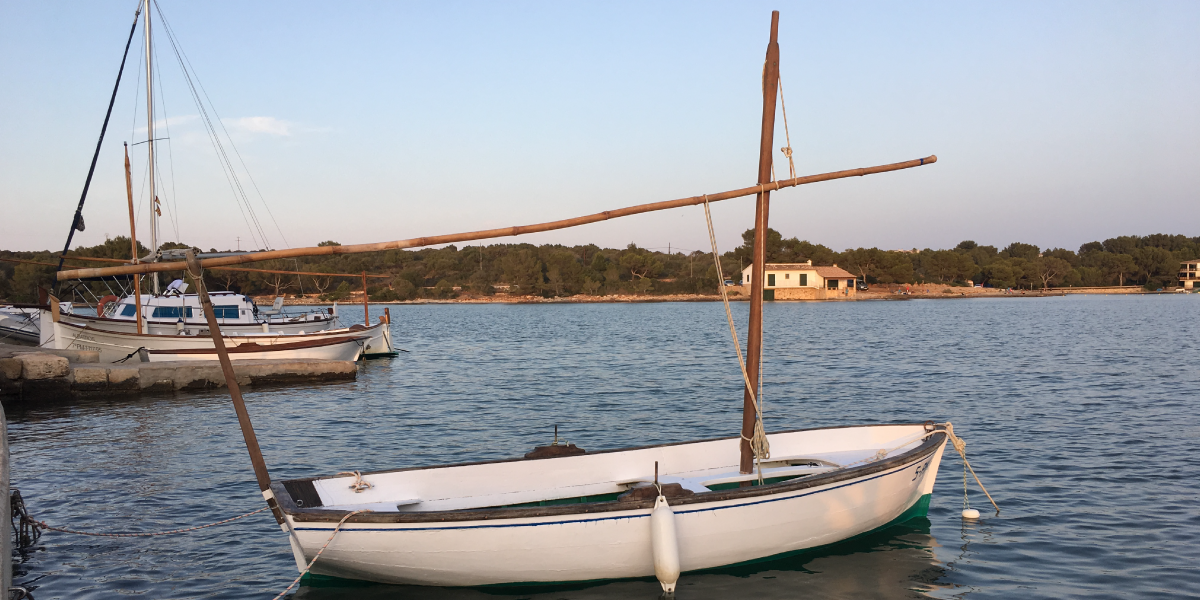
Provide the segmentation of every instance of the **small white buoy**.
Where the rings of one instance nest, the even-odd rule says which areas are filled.
[[[650,517],[652,549],[654,563],[655,575],[661,585],[664,592],[668,594],[673,594],[680,574],[680,565],[677,538],[673,512],[664,496],[658,495]]]
[[[965,520],[977,520],[980,518],[980,514],[978,510],[969,508],[962,511],[962,518]]]

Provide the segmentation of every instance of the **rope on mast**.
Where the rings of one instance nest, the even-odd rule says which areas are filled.
[[[742,350],[737,333],[724,283],[723,271],[720,261],[707,195],[704,195],[704,208],[711,247],[718,278],[718,284],[745,388],[750,394],[756,410],[756,421],[752,437],[748,438],[742,437],[750,442],[751,448],[754,453],[760,485],[763,483],[761,461],[770,457],[770,448],[763,424],[763,406],[761,396],[761,389],[755,390],[751,384]],[[760,384],[761,386],[761,369],[762,365],[760,359]]]

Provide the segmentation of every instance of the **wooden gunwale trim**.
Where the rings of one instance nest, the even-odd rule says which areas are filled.
[[[946,441],[945,431],[935,430],[921,445],[902,454],[880,461],[848,469],[760,486],[697,493],[696,495],[672,499],[672,507],[774,495],[827,485],[866,476],[918,461],[932,454]],[[632,511],[653,508],[654,500],[638,502],[625,502],[615,501],[555,506],[501,509],[491,508],[420,512],[384,513],[363,513],[350,518],[349,523],[424,523],[480,521]],[[281,481],[274,481],[272,489],[284,512],[298,522],[336,522],[352,511],[327,508],[302,508],[297,506]],[[730,439],[737,439],[730,437],[694,442],[683,442],[608,451],[615,452]],[[793,430],[779,433],[858,427],[863,426],[835,427]],[[467,464],[486,464],[524,460],[487,461]],[[313,478],[287,481],[312,481]]]
[[[245,343],[227,348],[227,352],[231,354],[240,353],[250,353],[284,351],[326,346],[367,339],[363,336],[346,336],[344,337],[306,340],[276,344],[258,344],[254,342]],[[211,354],[216,353],[216,348],[190,348],[171,350],[166,349],[160,350],[147,350],[151,354]]]
[[[204,269],[283,258],[376,252],[505,237],[556,230],[609,220],[615,218],[754,195],[764,191],[775,191],[788,187],[913,168],[935,163],[938,157],[932,155],[924,158],[882,165],[805,176],[765,183],[723,192],[631,206],[573,218],[521,226],[514,226],[468,232],[414,238],[385,242],[337,246],[327,246],[268,251],[205,259],[199,262]],[[59,280],[170,271],[187,269],[184,260],[109,267],[65,270],[56,273]]]

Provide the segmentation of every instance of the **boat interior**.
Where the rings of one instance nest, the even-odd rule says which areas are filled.
[[[364,473],[341,473],[332,477],[282,481],[282,485],[298,509],[366,510],[398,513],[535,507],[654,498],[660,488],[665,496],[689,496],[750,486],[775,484],[851,468],[899,455],[918,446],[933,432],[922,424],[813,429],[769,434],[771,457],[761,462],[761,482],[757,470],[749,475],[738,472],[739,437],[581,454],[544,459],[520,459]]]

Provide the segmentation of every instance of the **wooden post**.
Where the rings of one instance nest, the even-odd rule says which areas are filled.
[[[231,362],[228,355],[213,308],[202,278],[202,269],[192,250],[189,249],[186,254],[188,269],[196,288],[215,348],[235,410],[258,484],[278,523],[284,524],[284,517],[270,489],[270,478],[249,416],[242,397]]]
[[[367,275],[365,270],[362,273],[363,290],[364,322],[367,327],[370,327],[368,298],[367,291]]]
[[[769,211],[769,192],[764,187],[757,195],[755,223],[754,254],[751,279],[751,298],[746,363],[749,385],[744,391],[743,421],[741,430],[740,459],[740,473],[747,474],[752,472],[754,459],[750,441],[753,435],[757,416],[754,395],[758,391],[759,372],[762,350],[762,310],[765,275],[765,256]],[[772,11],[770,41],[767,49],[763,74],[763,108],[760,143],[760,161],[757,181],[761,184],[771,183],[773,148],[773,137],[778,80],[779,49],[777,42],[779,11]]]
[[[131,184],[131,172],[128,151],[128,144],[125,142],[125,174],[131,237],[131,255],[133,264],[139,263],[136,233],[136,223]],[[140,275],[135,275],[134,280],[134,287],[136,314],[137,334],[143,334],[142,309],[140,295]]]

